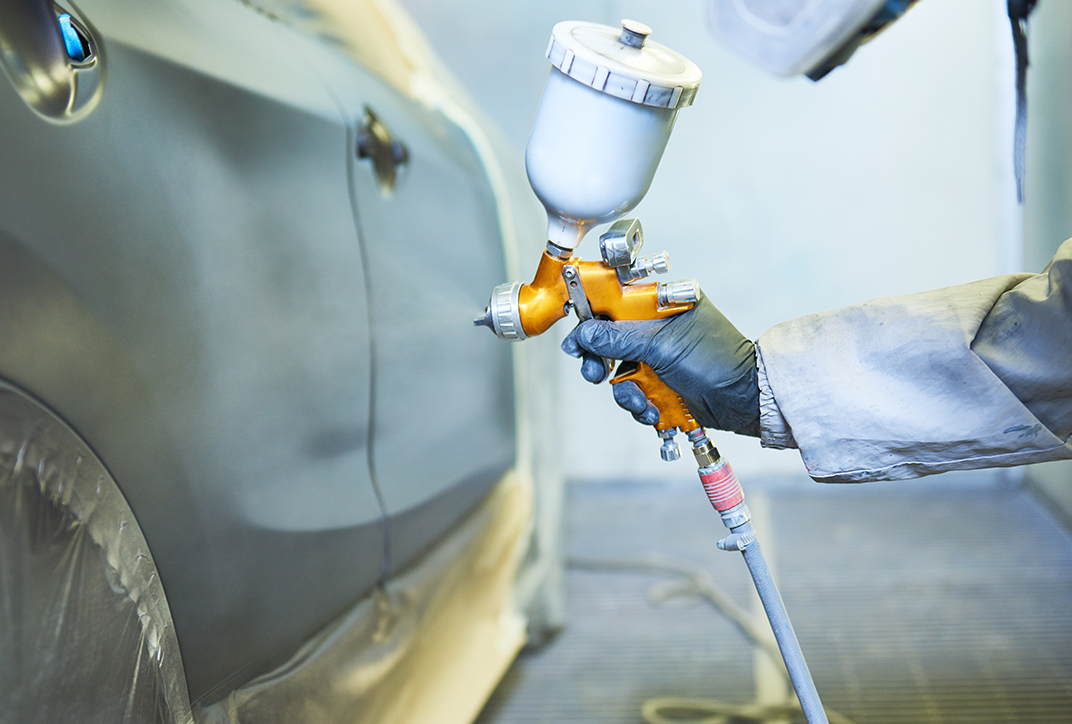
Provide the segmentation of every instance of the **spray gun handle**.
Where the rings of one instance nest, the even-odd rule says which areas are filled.
[[[627,381],[631,381],[637,384],[648,399],[659,411],[659,421],[655,426],[658,431],[674,429],[687,433],[700,427],[692,415],[682,398],[661,380],[650,366],[640,362],[621,362],[614,376],[610,381],[612,385]]]

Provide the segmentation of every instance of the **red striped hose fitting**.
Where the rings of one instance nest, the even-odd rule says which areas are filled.
[[[699,469],[699,476],[710,501],[715,509],[721,513],[730,509],[744,502],[744,494],[736,475],[729,463],[723,460],[711,466]]]

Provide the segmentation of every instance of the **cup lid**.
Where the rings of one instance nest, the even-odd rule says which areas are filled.
[[[639,104],[664,108],[676,109],[693,104],[702,76],[698,67],[685,57],[661,44],[647,39],[652,31],[647,25],[631,20],[623,20],[621,29],[594,23],[575,21],[560,22],[554,26],[546,55],[556,68],[573,79],[606,94]]]

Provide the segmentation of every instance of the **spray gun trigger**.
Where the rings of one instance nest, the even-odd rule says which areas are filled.
[[[593,314],[578,271],[574,265],[568,264],[563,267],[562,273],[570,299],[569,302],[575,310],[579,319],[583,321],[593,318]]]
[[[562,274],[570,299],[567,304],[573,307],[579,320],[584,321],[594,318],[578,269],[573,264],[568,264],[563,267]],[[583,357],[582,368],[582,375],[585,379],[594,384],[599,384],[609,378],[614,366],[613,360],[586,353]]]

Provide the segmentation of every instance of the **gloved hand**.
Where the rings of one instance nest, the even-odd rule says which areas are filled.
[[[602,365],[597,356],[647,363],[667,385],[681,396],[697,421],[703,426],[759,437],[759,400],[755,348],[703,294],[690,311],[663,320],[614,322],[598,320],[583,321],[563,340],[562,349],[573,357],[585,357],[581,374],[590,381],[601,382]],[[658,420],[658,412],[635,383],[627,381],[613,386],[615,401],[642,423],[654,425]]]

